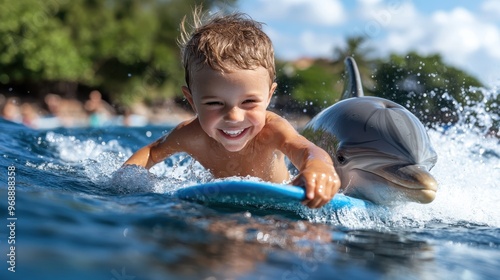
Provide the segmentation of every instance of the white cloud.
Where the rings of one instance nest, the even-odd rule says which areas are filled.
[[[357,8],[357,15],[361,21],[358,25],[358,29],[366,36],[370,39],[383,44],[382,51],[390,47],[390,51],[406,51],[417,41],[421,39],[425,34],[424,30],[421,28],[422,24],[420,15],[417,12],[414,5],[410,2],[402,2],[394,1],[390,5],[379,0],[359,0],[360,5]]]
[[[492,69],[491,64],[500,64],[500,34],[499,27],[494,25],[486,19],[482,18],[480,14],[475,14],[463,8],[456,8],[448,12],[436,12],[430,19],[431,28],[429,49],[440,52],[447,61],[485,80],[491,73],[485,69]]]
[[[332,55],[333,46],[342,40],[339,35],[333,36],[328,30],[334,29],[346,21],[346,12],[343,7],[340,0],[317,0],[313,1],[305,0],[260,0],[256,1],[244,0],[238,3],[243,9],[242,11],[248,13],[252,18],[265,23],[264,29],[273,42],[275,48],[276,56],[282,59],[293,59],[310,56],[313,57],[328,57]]]
[[[434,13],[430,19],[432,27],[432,36],[431,47],[449,57],[453,57],[459,64],[463,64],[466,60],[467,56],[479,50],[482,46],[481,34],[483,25],[468,11],[462,8],[456,8],[449,12],[444,12],[442,11]]]
[[[259,4],[250,5],[256,10],[252,14],[264,21],[277,20],[286,20],[321,26],[334,26],[343,23],[345,20],[345,12],[342,4],[340,0],[317,0],[313,1],[305,0],[274,0],[270,1],[266,0],[255,1]],[[242,5],[245,6],[244,0]]]
[[[331,57],[333,54],[333,46],[338,45],[345,40],[339,37],[334,37],[327,34],[318,34],[311,30],[307,30],[300,35],[299,44],[301,45],[301,49],[304,50],[304,54],[301,56],[314,56],[314,54],[318,54],[319,57]]]
[[[295,59],[303,57],[331,57],[333,52],[333,47],[341,44],[344,40],[344,38],[327,34],[315,32],[315,29],[305,29],[298,32],[293,36],[289,36],[289,34],[284,34],[273,28],[270,27],[266,28],[266,32],[273,42],[275,48],[276,56],[281,59]]]
[[[393,52],[403,54],[410,51],[416,51],[422,54],[440,53],[446,62],[461,68],[483,80],[494,75],[499,79],[500,75],[500,0],[482,0],[475,6],[469,4],[469,10],[458,5],[454,8],[443,8],[424,13],[422,9],[427,5],[421,2],[402,0],[357,0],[355,6],[346,4],[348,0],[275,0],[271,1],[263,0],[240,0],[240,3],[247,3],[247,12],[258,20],[267,23],[266,31],[274,42],[277,56],[286,59],[293,59],[306,56],[319,57],[330,57],[334,47],[344,45],[346,34],[364,35],[368,37],[368,44],[378,50],[380,56]]]
[[[500,59],[500,32],[499,28],[496,27],[491,25],[486,25],[482,31],[482,36],[484,36],[484,46],[488,53],[492,55],[494,57],[498,59]]]
[[[358,0],[358,1],[361,5],[362,6],[372,6],[378,4],[382,2],[382,0]]]
[[[488,64],[500,63],[500,28],[487,19],[464,8],[458,7],[448,11],[440,10],[428,15],[422,14],[410,2],[401,6],[400,12],[391,14],[390,22],[385,30],[386,34],[380,38],[374,38],[376,48],[388,52],[405,53],[414,49],[423,54],[440,53],[446,61],[482,78],[484,70]],[[381,11],[378,3],[373,12]],[[369,17],[365,13],[365,18]]]
[[[481,5],[481,9],[483,13],[496,17],[497,21],[500,16],[500,1],[496,0],[485,0]]]

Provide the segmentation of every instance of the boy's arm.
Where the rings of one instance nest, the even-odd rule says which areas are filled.
[[[328,153],[311,142],[301,135],[285,120],[278,116],[273,122],[272,127],[278,131],[281,139],[281,150],[299,170],[299,174],[291,184],[305,186],[306,190],[306,199],[303,203],[311,208],[319,208],[331,200],[340,187],[340,180],[334,168],[332,160]]]
[[[180,124],[168,134],[163,136],[154,142],[145,146],[134,153],[123,165],[137,165],[149,169],[156,164],[173,154],[179,152],[184,151],[184,144],[194,137],[186,137],[189,133],[191,121],[187,121]]]
[[[149,169],[162,159],[157,159],[152,153],[152,151],[154,151],[158,150],[157,146],[161,146],[161,141],[164,137],[168,137],[168,135],[166,135],[154,142],[145,146],[134,153],[123,165],[123,166],[128,165],[136,165]],[[153,160],[154,157],[158,161]]]

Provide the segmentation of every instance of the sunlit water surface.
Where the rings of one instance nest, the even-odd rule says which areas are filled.
[[[185,155],[178,155],[152,168],[150,173],[131,170],[113,178],[113,174],[134,151],[169,131],[170,127],[155,126],[136,128],[114,127],[103,129],[59,129],[48,131],[36,131],[0,119],[0,169],[0,206],[4,224],[0,240],[2,260],[0,279],[288,279],[497,279],[500,274],[500,164],[499,138],[485,137],[482,129],[474,129],[465,121],[445,131],[430,130],[429,134],[440,158],[432,172],[440,183],[436,200],[429,205],[408,204],[391,209],[377,208],[366,211],[309,210],[299,205],[293,212],[280,212],[251,208],[210,207],[177,199],[174,192],[180,188],[210,179],[210,175],[198,164]],[[15,168],[15,273],[9,271],[9,232],[7,183],[9,166]],[[480,122],[491,122],[487,114],[479,114]],[[478,111],[482,108],[468,108]]]

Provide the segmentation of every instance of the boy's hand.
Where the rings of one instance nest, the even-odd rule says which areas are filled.
[[[310,208],[318,208],[328,203],[339,190],[341,183],[339,178],[333,166],[322,162],[315,162],[309,164],[308,168],[304,169],[292,182],[293,185],[301,186],[305,186],[306,190],[306,198],[302,203]]]

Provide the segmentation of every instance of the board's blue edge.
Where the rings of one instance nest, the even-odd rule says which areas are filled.
[[[178,190],[176,194],[180,199],[208,203],[235,202],[233,201],[244,202],[248,204],[261,204],[286,202],[286,203],[303,201],[305,198],[305,190],[302,186],[284,185],[269,183],[249,181],[228,181],[220,181],[191,186],[184,188]],[[328,204],[335,209],[348,207],[365,208],[371,204],[370,202],[346,196],[342,194],[336,194]]]

